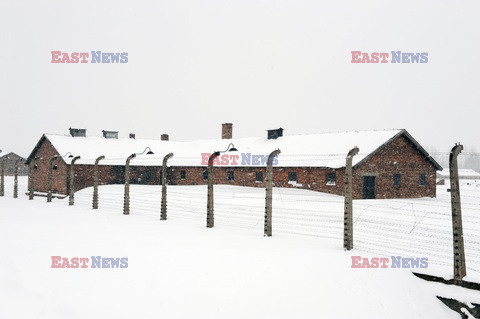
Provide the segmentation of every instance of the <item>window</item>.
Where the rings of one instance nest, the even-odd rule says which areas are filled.
[[[256,182],[263,182],[263,173],[261,172],[256,172]]]
[[[336,173],[332,172],[330,173],[326,173],[326,185],[336,185]]]
[[[180,173],[180,178],[183,180],[187,179],[186,178],[186,171],[185,170],[181,170]]]
[[[228,171],[227,174],[227,180],[230,181],[234,181],[234,171]]]
[[[296,182],[297,180],[297,176],[296,172],[289,172],[288,175],[288,181],[291,182]]]
[[[208,170],[204,170],[203,173],[203,180],[208,180]]]
[[[397,187],[399,187],[401,183],[401,174],[394,174],[393,177],[394,186]]]
[[[426,175],[424,174],[420,174],[419,177],[419,185],[421,186],[425,186],[426,184]]]

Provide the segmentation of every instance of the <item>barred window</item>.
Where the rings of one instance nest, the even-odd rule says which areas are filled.
[[[426,179],[426,174],[420,174],[419,177],[419,185],[421,186],[425,186],[427,184]]]
[[[401,183],[401,174],[394,174],[393,177],[394,186],[397,187],[399,187]]]
[[[297,173],[295,172],[289,172],[288,175],[288,180],[289,182],[293,181],[291,182],[296,182],[297,180]]]
[[[336,185],[336,173],[332,172],[328,173],[326,173],[326,185]]]

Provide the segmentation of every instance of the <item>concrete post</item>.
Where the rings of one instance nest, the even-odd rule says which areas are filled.
[[[208,182],[207,205],[207,228],[213,228],[214,226],[214,199],[213,195],[214,175],[214,169],[213,162],[215,158],[221,154],[217,151],[212,154],[209,158],[208,163]]]
[[[98,190],[99,178],[99,174],[98,169],[99,161],[105,159],[105,156],[100,156],[95,160],[94,171],[94,182],[93,199],[92,208],[94,209],[98,209]]]
[[[4,176],[5,166],[5,162],[8,158],[9,157],[4,157],[1,164],[0,171],[1,176],[0,177],[0,196],[4,196]]]
[[[52,200],[52,193],[53,175],[53,170],[54,162],[57,160],[58,156],[57,154],[50,159],[49,164],[48,183],[48,189],[47,198],[47,202],[51,202]]]
[[[268,236],[268,237],[272,236],[272,194],[273,188],[272,190],[273,184],[273,159],[282,152],[278,149],[272,152],[271,152],[268,158],[266,172],[266,187],[265,210],[264,232],[264,236]]]
[[[13,196],[14,198],[18,198],[18,169],[19,163],[24,159],[18,159],[15,161],[14,168],[14,189]]]
[[[344,244],[343,246],[345,250],[349,250],[353,249],[353,203],[353,185],[352,162],[353,156],[357,155],[360,150],[356,147],[352,148],[346,156],[345,177],[345,187],[344,210]]]
[[[80,159],[80,156],[77,156],[73,158],[70,165],[70,171],[69,190],[69,206],[75,205],[74,204],[74,176],[75,178],[74,169],[74,165],[77,160]]]
[[[133,154],[128,157],[126,161],[125,172],[125,180],[124,201],[124,205],[123,214],[125,215],[129,215],[130,211],[129,187],[130,183],[130,163],[131,159],[135,158],[137,154]]]
[[[28,184],[29,196],[29,200],[33,200],[34,198],[34,173],[36,161],[40,158],[39,157],[35,157],[30,161],[29,166]]]
[[[449,156],[450,178],[451,201],[452,213],[453,242],[454,258],[454,279],[460,281],[466,274],[466,265],[464,247],[463,232],[461,210],[461,205],[459,183],[457,158],[463,149],[462,144],[456,144],[452,149]]]
[[[167,189],[166,185],[167,181],[167,161],[174,155],[173,153],[169,153],[164,157],[162,167],[162,190],[161,211],[161,220],[166,220],[167,218]]]

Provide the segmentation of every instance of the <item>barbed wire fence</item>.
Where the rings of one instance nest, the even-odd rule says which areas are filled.
[[[382,256],[428,257],[429,263],[449,270],[453,267],[452,222],[450,194],[447,190],[449,186],[437,186],[437,198],[372,200],[354,200],[353,209],[354,249]],[[344,226],[343,205],[343,197],[293,188],[273,188],[273,224],[274,234],[315,237],[334,241],[341,247]],[[257,230],[261,235],[264,220],[265,198],[264,188],[244,188],[215,184],[215,224],[221,226]],[[480,180],[463,181],[461,192],[463,215],[463,224],[467,270],[480,275]],[[206,186],[182,186],[168,185],[168,202],[169,218],[191,220],[203,226],[207,215],[207,195]],[[160,215],[161,199],[161,186],[135,185],[131,184],[131,213],[157,220]],[[100,186],[99,197],[99,207],[122,212],[123,198],[123,185]],[[75,204],[91,208],[92,196],[91,189],[86,189],[75,193]],[[305,154],[307,158],[314,160],[329,158],[334,161],[345,159],[345,154]],[[446,156],[450,153],[432,153],[436,156]],[[461,153],[479,157],[480,153]],[[303,160],[296,158],[290,158],[294,161]],[[159,158],[147,158],[153,161]]]

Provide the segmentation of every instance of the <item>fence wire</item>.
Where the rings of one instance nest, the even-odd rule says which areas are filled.
[[[446,186],[438,186],[437,191],[437,198],[377,200],[353,200],[354,248],[381,256],[428,257],[429,264],[453,268],[452,224],[449,192]],[[273,188],[273,233],[322,238],[337,240],[341,248],[343,239],[343,197],[298,189]],[[263,234],[265,203],[264,189],[222,185],[215,185],[214,198],[215,202],[214,207],[215,225],[257,230],[259,234]],[[480,199],[480,189],[476,182],[470,181],[468,185],[461,185],[465,249],[468,270],[480,274]],[[168,219],[191,219],[203,227],[206,222],[207,188],[204,184],[199,186],[168,186]],[[160,215],[161,186],[130,185],[130,201],[131,213],[158,219]],[[121,213],[123,205],[123,185],[100,186],[99,207],[113,209]],[[91,206],[92,196],[91,188],[76,193],[76,205]]]

